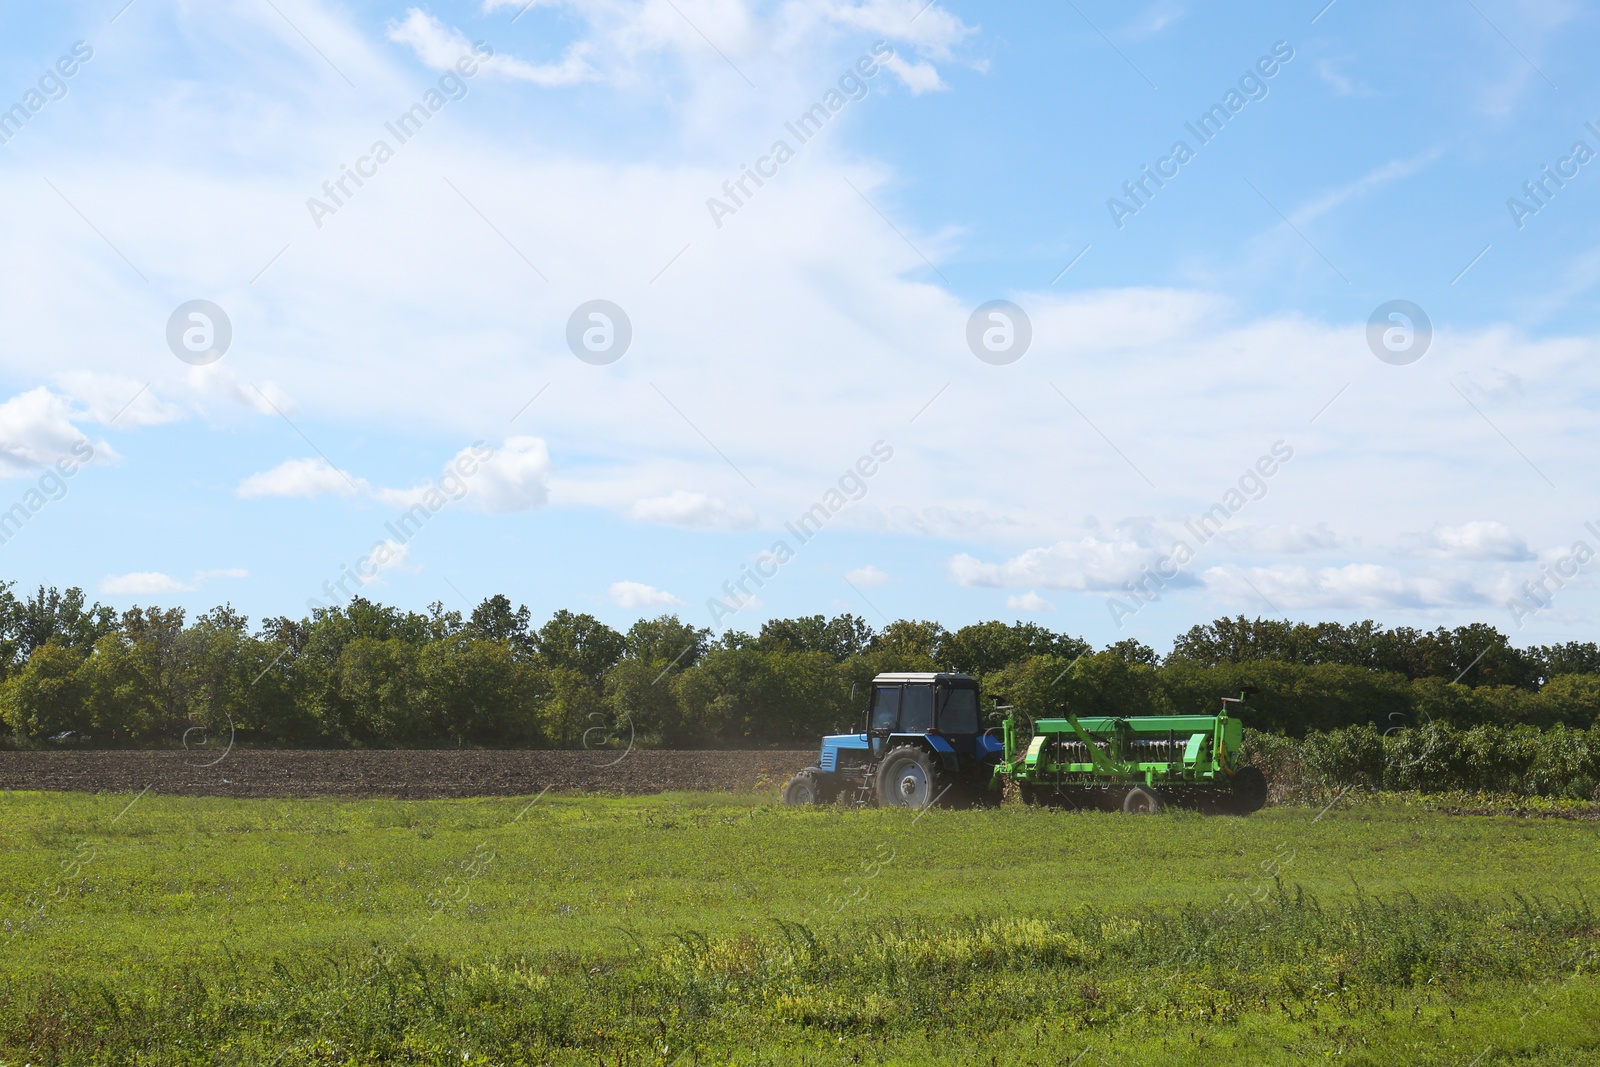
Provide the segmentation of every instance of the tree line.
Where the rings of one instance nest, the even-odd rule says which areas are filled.
[[[197,730],[264,745],[573,747],[630,743],[681,748],[815,745],[820,734],[859,723],[872,676],[891,670],[947,670],[974,674],[992,696],[1033,717],[1070,709],[1089,714],[1210,713],[1223,697],[1249,693],[1240,715],[1253,730],[1290,737],[1367,725],[1381,733],[1419,724],[1591,727],[1600,715],[1600,649],[1590,642],[1519,648],[1488,624],[1422,631],[1367,622],[1307,624],[1239,617],[1198,625],[1178,637],[1166,655],[1130,639],[1101,648],[1034,623],[989,621],[951,629],[931,621],[899,620],[877,629],[851,614],[770,620],[755,633],[731,630],[717,636],[668,614],[616,630],[592,616],[563,610],[536,627],[529,611],[496,594],[465,614],[434,604],[420,614],[360,598],[301,618],[271,617],[255,625],[226,604],[188,619],[183,610],[138,606],[122,612],[88,600],[80,589],[43,589],[19,598],[10,583],[0,583],[0,716],[7,745],[175,745]]]

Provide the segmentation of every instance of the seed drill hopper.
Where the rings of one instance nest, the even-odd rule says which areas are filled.
[[[1070,807],[1118,808],[1130,812],[1155,812],[1165,805],[1239,814],[1260,810],[1267,797],[1267,781],[1259,769],[1241,763],[1242,723],[1229,715],[1227,705],[1241,703],[1241,698],[1224,698],[1224,707],[1217,715],[1078,717],[1068,712],[1064,717],[1036,719],[1029,726],[1019,723],[1014,712],[1003,721],[1003,755],[994,772],[997,782],[1014,781],[1024,802]]]

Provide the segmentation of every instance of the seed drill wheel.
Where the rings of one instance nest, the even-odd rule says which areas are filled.
[[[1154,814],[1160,811],[1162,806],[1158,794],[1152,789],[1145,787],[1134,787],[1127,792],[1123,804],[1123,812],[1131,814]]]
[[[812,768],[807,768],[797,773],[785,786],[782,796],[784,804],[791,806],[807,806],[822,803],[822,791]]]
[[[875,786],[879,807],[928,808],[942,795],[947,786],[940,768],[925,750],[913,745],[900,745],[890,750],[879,766]]]
[[[1234,776],[1232,782],[1231,807],[1237,814],[1248,814],[1260,810],[1266,803],[1268,791],[1268,784],[1264,775],[1257,767],[1247,766],[1240,769]]]
[[[1019,787],[1021,799],[1025,805],[1067,809],[1074,809],[1079,806],[1068,793],[1055,786],[1045,785],[1046,786],[1024,784]]]

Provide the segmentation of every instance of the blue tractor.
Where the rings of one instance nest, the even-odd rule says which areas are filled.
[[[874,678],[865,732],[852,731],[823,737],[819,765],[801,770],[784,786],[783,801],[791,806],[842,802],[921,809],[936,805],[998,804],[1000,793],[995,772],[1005,753],[999,727],[983,729],[977,680],[961,673],[883,673]]]

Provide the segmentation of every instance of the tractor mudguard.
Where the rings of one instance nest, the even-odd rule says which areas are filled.
[[[944,767],[951,772],[959,772],[959,757],[948,740],[937,734],[928,733],[910,734],[897,734],[890,734],[888,745],[891,748],[898,744],[917,744],[926,748],[937,756]]]

